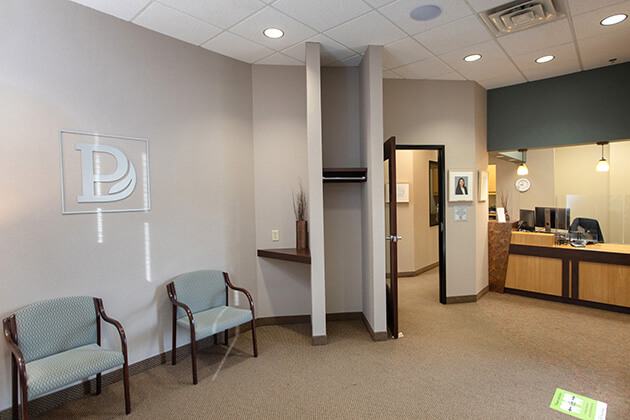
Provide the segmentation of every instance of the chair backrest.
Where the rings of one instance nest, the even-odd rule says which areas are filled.
[[[578,231],[579,226],[585,231],[598,236],[597,241],[601,243],[604,243],[603,233],[602,232],[598,220],[589,218],[575,218],[570,226],[569,231],[572,232]]]
[[[82,296],[66,297],[43,301],[18,310],[15,315],[18,343],[26,362],[37,360],[61,352],[85,345],[97,343],[97,324],[96,311],[93,297]]]
[[[187,305],[193,313],[195,313],[217,307],[226,305],[226,284],[222,271],[214,270],[204,270],[187,273],[179,276],[173,281],[178,301]],[[178,307],[178,318],[186,316],[185,311]]]

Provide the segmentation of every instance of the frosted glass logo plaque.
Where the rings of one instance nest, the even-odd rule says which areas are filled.
[[[62,190],[62,214],[71,214],[144,211],[150,210],[149,170],[148,161],[148,139],[60,130],[60,155]]]

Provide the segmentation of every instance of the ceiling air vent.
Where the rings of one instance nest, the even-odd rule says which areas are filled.
[[[484,22],[497,37],[532,27],[565,17],[565,15],[555,8],[552,0],[532,0],[524,1],[520,0],[479,13],[480,16]]]

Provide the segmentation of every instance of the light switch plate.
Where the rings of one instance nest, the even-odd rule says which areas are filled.
[[[279,230],[272,230],[272,241],[279,241]]]

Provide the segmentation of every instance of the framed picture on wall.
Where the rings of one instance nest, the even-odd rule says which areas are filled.
[[[473,170],[449,170],[449,201],[473,201]]]
[[[489,172],[485,170],[480,170],[478,176],[478,180],[479,184],[478,189],[479,193],[478,194],[478,201],[483,202],[488,201],[488,190],[489,176]]]

